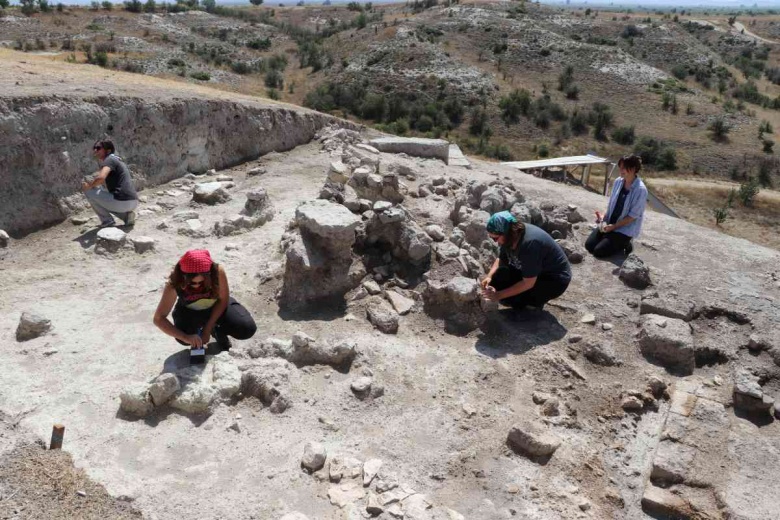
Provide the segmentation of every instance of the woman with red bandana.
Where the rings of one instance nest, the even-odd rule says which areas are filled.
[[[186,252],[173,269],[165,286],[162,297],[154,315],[154,324],[166,334],[175,338],[180,343],[197,349],[208,343],[212,334],[222,350],[228,350],[231,345],[228,336],[241,340],[251,338],[256,331],[256,325],[250,314],[243,306],[230,296],[228,282],[224,269],[218,264],[213,262],[208,250],[191,250]],[[173,324],[167,317],[173,308]]]

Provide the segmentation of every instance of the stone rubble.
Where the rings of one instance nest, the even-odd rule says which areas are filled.
[[[23,312],[20,317],[16,332],[16,339],[18,342],[22,342],[34,339],[46,334],[52,329],[52,324],[50,320],[39,315],[26,312]]]

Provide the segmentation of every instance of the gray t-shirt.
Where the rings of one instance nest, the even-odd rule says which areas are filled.
[[[530,224],[525,224],[525,235],[513,251],[507,247],[501,247],[500,254],[500,263],[521,270],[523,278],[530,278],[542,276],[549,278],[554,278],[566,282],[571,281],[571,268],[565,253],[550,235],[540,228]]]
[[[137,200],[138,196],[133,185],[129,170],[125,164],[119,157],[114,154],[110,154],[104,160],[101,166],[106,166],[110,168],[110,172],[105,180],[108,191],[113,194],[115,200]]]

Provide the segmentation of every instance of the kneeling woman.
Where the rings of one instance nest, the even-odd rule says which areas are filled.
[[[186,252],[175,266],[165,286],[163,294],[154,316],[154,324],[168,335],[173,337],[181,344],[199,348],[207,343],[212,335],[223,350],[229,349],[231,345],[228,336],[238,339],[249,339],[256,331],[256,324],[247,310],[230,296],[227,277],[222,266],[213,262],[207,250],[191,250]],[[173,308],[173,324],[167,317]]]
[[[571,280],[571,268],[565,253],[550,235],[540,228],[518,221],[509,211],[502,211],[491,216],[487,224],[487,230],[490,237],[500,245],[500,253],[486,277],[481,282],[485,298],[505,304],[517,309],[527,306],[542,308],[547,302],[560,296],[566,291]]]

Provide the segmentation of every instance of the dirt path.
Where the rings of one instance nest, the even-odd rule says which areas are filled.
[[[673,188],[677,187],[709,189],[726,190],[734,189],[738,190],[740,185],[737,183],[726,181],[662,178],[652,178],[647,181],[653,186]],[[762,189],[758,194],[757,199],[769,202],[780,204],[780,192],[769,189]]]
[[[766,43],[773,45],[780,45],[780,42],[773,40],[767,39],[749,31],[741,22],[735,22],[733,26],[732,32],[745,35],[750,37],[756,40],[761,42]]]

